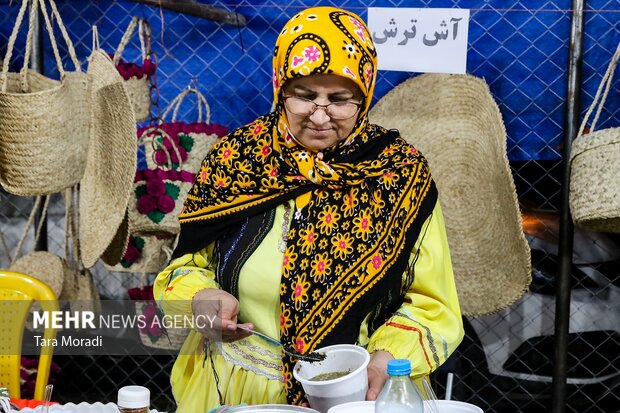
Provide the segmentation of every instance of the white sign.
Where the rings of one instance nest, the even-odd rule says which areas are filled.
[[[383,70],[408,71],[413,72],[455,73],[466,73],[468,30],[470,13],[469,9],[430,8],[368,8],[368,26],[378,54],[378,69]]]

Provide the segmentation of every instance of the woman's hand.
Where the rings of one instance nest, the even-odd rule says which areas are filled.
[[[371,354],[370,361],[367,368],[369,389],[366,394],[366,400],[373,401],[377,398],[388,378],[387,369],[387,362],[395,358],[388,352],[384,351],[378,351]]]
[[[195,294],[192,303],[192,310],[195,320],[196,327],[207,339],[216,341],[231,342],[247,337],[252,334],[237,328],[239,326],[253,328],[252,323],[237,324],[237,317],[240,310],[240,306],[238,301],[235,297],[223,290],[211,288],[201,290]]]

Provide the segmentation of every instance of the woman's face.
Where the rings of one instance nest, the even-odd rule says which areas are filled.
[[[318,152],[334,145],[349,136],[353,129],[359,114],[359,107],[353,116],[347,119],[334,119],[330,117],[324,107],[318,107],[314,112],[306,116],[294,114],[287,108],[286,113],[289,123],[290,131],[299,143],[310,149]],[[284,86],[283,97],[296,97],[312,101],[318,105],[326,105],[338,102],[350,102],[361,103],[363,98],[361,91],[354,82],[341,76],[330,74],[321,74],[301,77],[289,80]]]

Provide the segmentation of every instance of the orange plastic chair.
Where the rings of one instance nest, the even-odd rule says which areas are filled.
[[[59,311],[59,306],[57,298],[51,289],[39,280],[25,274],[0,269],[0,387],[7,387],[12,398],[20,398],[20,373],[23,333],[30,308],[36,300],[44,311]],[[53,346],[43,346],[40,354],[34,394],[34,399],[43,400],[45,387],[48,383],[53,350]],[[56,335],[56,329],[46,328],[43,335],[43,339],[53,339]]]

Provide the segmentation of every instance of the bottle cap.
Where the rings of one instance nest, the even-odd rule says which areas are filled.
[[[117,406],[123,408],[140,408],[149,407],[150,403],[150,392],[148,388],[141,386],[131,385],[120,388],[118,392],[118,399]]]
[[[406,359],[395,359],[389,361],[387,365],[387,373],[390,375],[409,375],[411,372],[411,364],[410,360]]]

